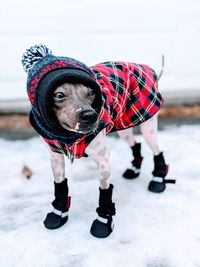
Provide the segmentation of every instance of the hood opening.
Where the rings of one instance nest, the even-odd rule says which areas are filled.
[[[95,90],[95,99],[93,103],[92,102],[92,107],[97,113],[99,115],[101,110],[102,104],[102,96],[101,91],[99,85],[91,75],[86,72],[79,69],[61,68],[63,69],[59,69],[53,70],[44,75],[40,82],[38,84],[36,91],[35,100],[35,104],[42,119],[48,126],[51,130],[62,136],[66,136],[68,132],[74,134],[73,132],[68,131],[61,126],[57,119],[53,110],[53,93],[56,88],[64,83],[82,84],[91,88]]]

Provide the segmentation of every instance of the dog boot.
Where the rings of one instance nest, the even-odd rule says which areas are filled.
[[[54,182],[55,189],[54,193],[55,197],[55,199],[52,203],[52,204],[54,208],[52,212],[48,213],[44,222],[45,227],[49,229],[56,229],[60,227],[66,223],[68,219],[68,212],[70,205],[71,199],[68,195],[68,190],[67,179],[64,180],[64,181],[60,183],[56,183]]]
[[[153,176],[152,182],[151,180],[148,187],[149,192],[150,191],[156,193],[160,193],[164,191],[166,187],[166,183],[171,183],[175,184],[175,180],[166,180],[165,177],[167,175],[169,166],[167,165],[166,164],[163,155],[162,151],[159,155],[155,156],[154,157],[154,171],[152,172]]]
[[[111,183],[108,189],[99,189],[100,191],[99,202],[99,206],[96,210],[98,215],[97,219],[93,221],[90,231],[93,236],[100,238],[104,238],[109,236],[113,230],[114,227],[113,220],[112,216],[115,215],[115,205],[112,201],[112,195],[113,187],[114,187]]]
[[[124,178],[129,179],[133,179],[138,177],[140,173],[140,170],[143,158],[141,155],[141,143],[136,143],[135,145],[131,147],[134,159],[131,163],[133,163],[132,164],[131,168],[126,170],[123,175]]]

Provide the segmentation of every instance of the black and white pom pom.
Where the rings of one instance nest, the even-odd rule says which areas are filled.
[[[42,44],[37,45],[33,46],[26,50],[22,57],[22,63],[24,70],[28,73],[38,61],[44,57],[49,54],[52,54],[51,50],[44,45]]]

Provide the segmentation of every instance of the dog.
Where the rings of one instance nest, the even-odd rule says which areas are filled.
[[[159,147],[157,139],[157,130],[158,112],[163,102],[162,96],[158,91],[157,83],[159,78],[153,69],[146,65],[123,62],[104,62],[89,68],[81,62],[71,58],[54,56],[50,50],[44,45],[36,45],[27,50],[22,57],[22,63],[25,70],[28,74],[27,89],[32,108],[30,114],[30,123],[48,145],[50,149],[52,170],[54,176],[55,198],[52,204],[54,208],[52,212],[48,213],[44,222],[45,227],[49,229],[57,229],[67,222],[71,199],[68,195],[68,187],[65,172],[64,154],[72,161],[76,158],[87,156],[91,157],[97,164],[99,172],[99,205],[97,209],[98,218],[93,221],[90,231],[93,236],[100,238],[108,237],[113,232],[113,217],[116,211],[115,204],[112,200],[113,184],[109,181],[110,176],[109,151],[106,145],[106,135],[112,131],[116,131],[119,135],[129,146],[133,155],[131,166],[122,174],[125,179],[134,179],[139,176],[143,158],[141,154],[141,144],[137,142],[133,134],[133,126],[139,125],[142,136],[152,151],[154,163],[153,177],[148,186],[148,190],[155,193],[164,192],[166,183],[174,183],[174,181],[165,179],[168,172],[168,166],[165,161],[164,156]]]

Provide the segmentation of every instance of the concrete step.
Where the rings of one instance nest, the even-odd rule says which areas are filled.
[[[38,136],[38,134],[31,128],[0,128],[0,138],[2,138],[10,140],[25,140],[34,137]],[[200,122],[200,118],[198,117],[160,117],[159,119],[158,126],[159,130],[165,130],[165,127],[178,127],[182,125],[190,125],[199,124]],[[135,127],[134,128],[134,132],[135,134],[139,134],[139,127],[137,126]],[[110,134],[116,136],[118,135],[115,133]]]

